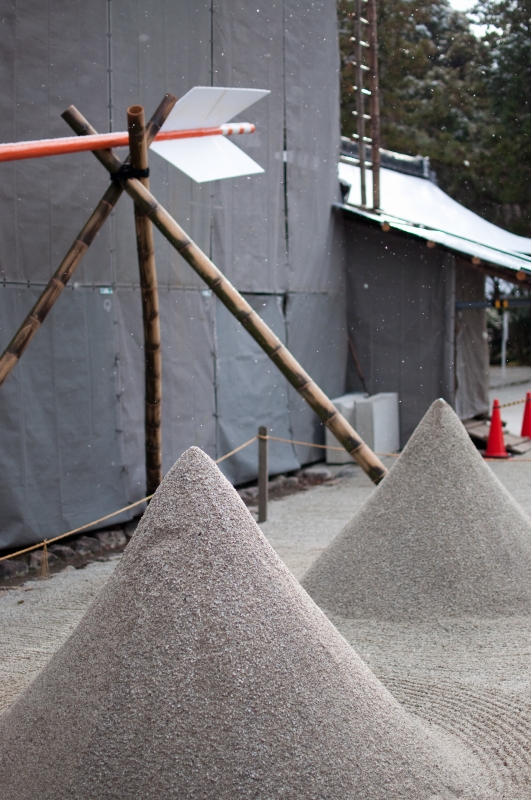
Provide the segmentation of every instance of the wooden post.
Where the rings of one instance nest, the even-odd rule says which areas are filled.
[[[0,358],[0,387],[9,375],[60,295],[121,196],[124,188],[117,182],[113,181],[106,191],[88,220],[80,232],[63,260]],[[155,112],[148,126],[147,137],[150,144],[153,140],[178,99],[172,95],[167,94]]]
[[[355,54],[356,62],[355,66],[356,84],[356,107],[357,119],[358,151],[361,187],[361,206],[367,206],[366,191],[366,169],[365,146],[365,107],[363,89],[363,74],[362,17],[362,0],[356,0],[355,25]]]
[[[269,327],[222,273],[191,239],[149,191],[135,177],[121,182],[125,190],[140,207],[153,223],[253,337],[292,385],[301,395],[347,451],[375,483],[379,483],[387,473],[387,469],[346,420]],[[75,131],[95,132],[78,110],[71,106],[62,116]],[[92,151],[98,159],[112,174],[119,169],[120,163],[115,154],[110,151]]]
[[[44,542],[41,559],[40,570],[40,579],[46,579],[50,577],[48,555],[47,544],[47,540],[44,540]]]
[[[161,344],[158,292],[152,222],[135,204],[135,223],[140,276],[144,337],[145,389],[145,447],[146,469],[146,494],[150,495],[154,493],[162,481],[162,442],[161,419],[162,383]],[[148,151],[143,106],[133,105],[127,111],[131,164],[134,170],[148,171]],[[149,190],[149,177],[141,177],[140,182]]]
[[[380,209],[380,174],[381,156],[380,152],[381,142],[380,119],[379,88],[378,52],[376,0],[368,0],[367,7],[367,14],[369,25],[369,55],[370,97],[371,137],[373,185],[373,209]]]
[[[268,461],[268,429],[264,426],[260,426],[258,430],[258,523],[267,521],[268,492],[268,482],[269,478]]]

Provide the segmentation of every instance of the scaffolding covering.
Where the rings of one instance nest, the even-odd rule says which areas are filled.
[[[344,391],[347,348],[342,249],[332,205],[340,199],[337,175],[339,136],[338,48],[334,0],[272,4],[229,2],[141,2],[134,6],[124,0],[52,1],[22,0],[3,11],[4,44],[0,58],[1,140],[6,142],[69,135],[60,113],[73,102],[100,133],[125,128],[127,106],[141,102],[149,116],[168,90],[182,97],[194,84],[269,89],[271,93],[252,108],[256,134],[238,137],[238,145],[265,169],[263,174],[198,185],[154,154],[151,158],[151,191],[244,295],[331,397]],[[29,544],[60,533],[137,500],[145,495],[142,321],[133,214],[130,199],[124,196],[18,365],[0,390],[2,441],[0,452],[0,547]],[[323,426],[251,338],[156,231],[155,235],[163,352],[163,448],[164,472],[194,443],[216,458],[254,435],[260,423],[281,437],[322,443]],[[106,188],[108,176],[90,153],[0,165],[0,347],[4,349]],[[318,450],[280,445],[271,448],[271,472],[283,472],[320,457]],[[257,452],[252,446],[222,464],[227,475],[235,484],[256,476]]]

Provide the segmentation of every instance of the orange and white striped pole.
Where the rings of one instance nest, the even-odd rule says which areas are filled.
[[[112,133],[41,140],[0,144],[0,162],[4,162],[88,151],[102,150],[129,145],[129,137],[127,132]],[[216,127],[181,130],[160,131],[155,138],[157,142],[219,135],[226,136],[255,132],[255,125],[251,123],[228,123]]]

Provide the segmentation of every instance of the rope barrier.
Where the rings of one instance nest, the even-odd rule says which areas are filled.
[[[234,454],[239,451],[243,449],[255,441],[260,437],[258,436],[254,436],[249,440],[220,458],[215,461],[216,465],[220,463]]]
[[[66,537],[90,528],[94,525],[116,516],[149,500],[154,496],[150,495],[105,516],[77,528],[50,539],[46,539],[39,543],[5,556],[0,557],[0,562],[14,557],[40,548],[55,542]]]
[[[107,515],[84,525],[74,529],[50,539],[46,539],[41,542],[5,556],[0,557],[0,562],[36,550],[67,537],[80,532],[120,514],[146,502],[150,500],[154,495],[152,494]],[[256,435],[253,438],[226,454],[214,463],[220,463],[258,439]]]
[[[257,438],[264,440],[270,440],[299,445],[318,448],[321,449],[326,449],[345,452],[343,451],[346,450],[342,447],[331,446],[318,444],[310,443],[294,440],[287,439],[268,435],[266,436],[259,435]]]
[[[336,446],[325,445],[294,440],[269,435],[265,436],[259,435],[255,438],[259,439],[276,441],[310,447],[311,448],[315,448],[345,452],[345,448]],[[398,457],[398,453],[377,452],[375,454],[379,456]]]
[[[500,404],[499,408],[504,408],[524,403],[526,402],[526,398],[514,401],[505,403],[504,404]]]
[[[105,521],[151,500],[154,495],[152,494],[107,515],[59,535],[5,556],[0,556],[0,562],[10,559],[47,546],[60,540],[90,528],[95,525]],[[268,435],[264,436],[258,434],[215,461],[216,465],[260,439],[275,441],[320,449],[344,452],[343,447],[306,442]],[[387,457],[398,457],[399,453],[390,453],[380,452],[375,455]],[[519,457],[516,462],[511,463],[530,462],[531,458],[523,458]],[[501,407],[513,405],[524,402],[526,399],[505,404]],[[499,461],[499,459],[484,459],[488,461]]]

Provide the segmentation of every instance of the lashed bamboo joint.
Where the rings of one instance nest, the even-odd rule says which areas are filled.
[[[161,232],[170,243],[185,259],[229,310],[239,319],[246,317],[242,322],[244,326],[339,441],[375,483],[379,483],[388,472],[380,460],[362,440],[325,394],[315,383],[273,332],[235,288],[213,263],[187,235],[178,224],[138,179],[131,178],[120,183],[137,205]],[[77,133],[85,128],[96,133],[77,109],[71,106],[63,117]],[[120,165],[117,157],[111,151],[94,151],[94,155],[112,174]]]
[[[147,215],[135,203],[135,222],[140,278],[144,335],[145,391],[145,447],[147,495],[154,493],[162,481],[162,443],[161,420],[162,382],[161,341],[158,292],[152,222]],[[133,168],[140,171],[148,171],[148,151],[143,106],[133,105],[127,111],[131,164]],[[139,179],[145,188],[149,190],[149,177]]]
[[[42,323],[67,284],[93,241],[123,193],[123,187],[114,181],[107,189],[87,222],[73,243],[63,260],[15,335],[0,358],[0,387],[10,374]],[[167,93],[157,108],[148,126],[147,137],[149,144],[153,141],[176,102],[177,98],[174,95]],[[122,163],[115,157],[119,168]],[[31,321],[36,320],[38,325]]]

